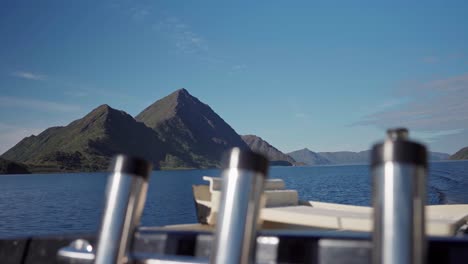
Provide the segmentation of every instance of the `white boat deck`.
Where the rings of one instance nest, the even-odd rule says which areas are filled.
[[[301,228],[324,229],[364,232],[368,232],[372,231],[372,208],[370,207],[349,205],[311,201],[299,203],[297,191],[293,190],[284,190],[284,181],[275,179],[267,181],[263,199],[266,200],[265,207],[261,210],[260,217],[264,227],[275,228]],[[453,205],[436,205],[426,206],[426,233],[433,236],[448,236],[455,235],[458,229],[462,226],[468,224],[468,204],[457,204]],[[209,225],[215,225],[220,199],[221,179],[204,176],[204,179],[210,183],[210,195],[208,200],[197,199],[197,202],[211,208],[211,211],[207,221]]]
[[[260,217],[263,221],[281,224],[284,226],[295,226],[342,230],[365,232],[371,232],[373,219],[372,214],[372,208],[346,205],[320,203],[311,201],[311,206],[298,206],[267,208],[262,208]],[[434,205],[430,206],[426,206],[426,230],[427,234],[435,236],[447,236],[454,235],[459,228],[468,222],[468,205]],[[314,204],[320,204],[316,208]]]

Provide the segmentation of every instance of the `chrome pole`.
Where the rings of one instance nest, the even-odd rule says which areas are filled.
[[[393,129],[387,131],[387,139],[382,143],[373,146],[371,163],[373,184],[374,227],[373,238],[373,263],[394,264],[421,264],[425,262],[426,251],[425,232],[425,216],[426,190],[427,156],[426,148],[422,145],[408,140],[408,129]]]
[[[222,199],[220,205],[216,227],[216,234],[210,261],[212,263],[225,264],[254,263],[255,257],[256,233],[258,222],[258,216],[260,208],[260,199],[263,191],[264,181],[267,176],[268,164],[268,160],[263,156],[250,151],[245,151],[235,147],[229,154],[228,161],[222,173]]]
[[[144,160],[123,155],[119,155],[114,159],[113,168],[113,173],[110,175],[106,191],[106,204],[103,213],[101,225],[98,238],[95,261],[96,264],[127,263],[127,256],[134,231],[140,220],[145,202],[147,189],[147,182],[152,169],[151,164]]]

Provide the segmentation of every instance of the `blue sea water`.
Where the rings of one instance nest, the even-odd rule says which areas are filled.
[[[104,192],[108,173],[75,173],[67,174],[0,175],[0,237],[13,237],[85,233],[95,233],[98,227],[104,202]],[[369,165],[345,165],[338,166],[288,167],[273,167],[270,171],[270,177],[284,179],[287,188],[298,190],[300,199],[360,205],[371,205],[371,186]],[[202,175],[219,176],[220,170],[186,170],[184,171],[156,171],[152,174],[142,221],[143,225],[161,225],[191,223],[196,222],[194,202],[192,196],[192,184],[203,184]],[[428,195],[428,204],[441,204],[468,203],[468,161],[458,161],[456,162],[438,162],[430,164]]]

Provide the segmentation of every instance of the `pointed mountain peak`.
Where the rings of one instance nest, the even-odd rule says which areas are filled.
[[[177,102],[184,99],[193,98],[193,96],[184,88],[182,88],[175,91],[164,98],[162,100],[166,98],[169,99],[176,100]]]
[[[200,107],[205,107],[205,104],[201,102],[195,97],[190,94],[184,87],[175,91],[163,98],[155,102],[149,106],[136,116],[135,119],[141,122],[143,122],[148,126],[154,128],[158,124],[164,121],[172,118],[181,114],[182,109],[185,109],[185,112],[193,114],[199,112]]]
[[[110,107],[110,106],[106,104],[103,104],[99,106],[90,112],[100,112],[114,110],[114,109]]]
[[[190,94],[185,88],[182,88],[172,93],[176,96],[175,105],[180,107],[180,104],[200,104],[201,102],[195,97]]]
[[[103,104],[94,109],[85,116],[86,119],[86,117],[95,116],[101,116],[105,114],[107,114],[111,112],[120,112],[120,111],[113,108],[106,104]]]
[[[264,141],[262,138],[256,135],[250,134],[246,134],[248,135],[241,135],[242,138],[246,140],[253,140],[258,139]]]
[[[100,122],[104,122],[107,120],[111,120],[111,119],[115,121],[123,119],[133,119],[133,117],[132,117],[125,112],[124,111],[115,109],[106,104],[103,104],[94,109],[82,118],[74,121],[75,122],[83,124],[81,125],[86,125],[90,123]]]
[[[219,115],[215,113],[211,107],[190,94],[186,89],[180,89],[157,101],[145,109],[135,117],[136,120],[143,123],[148,127],[154,129],[163,139],[173,142],[175,148],[180,149],[181,153],[185,153],[191,156],[195,163],[200,167],[218,166],[220,158],[224,152],[233,147],[240,147],[244,149],[248,149],[247,145],[235,131]]]
[[[180,95],[189,96],[191,96],[189,92],[184,88],[181,88],[177,90],[173,93]]]
[[[329,164],[331,163],[328,159],[324,157],[319,153],[314,152],[308,149],[309,148],[304,148],[299,150],[288,153],[293,159],[300,163],[303,163],[309,165],[318,165]]]

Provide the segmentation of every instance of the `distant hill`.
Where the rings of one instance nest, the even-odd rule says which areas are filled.
[[[28,174],[30,173],[26,165],[0,158],[0,174]]]
[[[185,89],[181,89],[157,101],[138,114],[135,119],[144,124],[155,131],[163,141],[170,145],[171,149],[177,150],[180,153],[184,153],[192,158],[193,166],[201,168],[216,167],[220,165],[220,160],[224,152],[233,147],[239,147],[243,149],[249,148],[231,126],[228,124],[207,105],[203,103],[193,96]],[[167,159],[166,166],[171,167],[179,167],[183,165],[177,156],[172,156],[172,160]]]
[[[25,138],[2,155],[3,158],[41,167],[46,167],[50,171],[101,171],[107,169],[111,158],[116,154],[120,153],[139,156],[151,161],[157,167],[167,151],[167,146],[161,141],[153,130],[134,120],[133,117],[122,111],[116,110],[106,105],[101,105],[82,118],[75,121],[66,126],[49,128],[38,135]]]
[[[450,155],[450,160],[468,160],[468,147],[464,147],[451,156]]]
[[[450,154],[446,153],[436,152],[429,152],[429,157],[430,161],[437,161],[448,160],[450,158]]]
[[[370,163],[370,150],[368,150],[357,152],[346,151],[330,152],[314,152],[307,149],[304,149],[296,151],[287,154],[292,157],[297,161],[303,162],[308,165],[315,165],[338,164],[366,164]],[[435,152],[429,152],[429,160],[434,161],[447,160],[450,155],[445,153]]]
[[[262,154],[268,157],[271,165],[286,166],[290,166],[294,164],[295,160],[291,157],[285,154],[270,144],[266,141],[259,137],[254,135],[243,135],[242,138],[244,142],[248,145],[251,150]]]
[[[292,157],[295,161],[305,163],[303,164],[310,165],[320,165],[331,164],[331,162],[324,157],[306,148],[299,150],[288,153],[288,155]]]
[[[318,152],[319,155],[327,160],[332,164],[360,164],[369,163],[370,159],[370,152],[371,151],[367,150],[366,151],[354,152],[349,151],[327,152]]]

